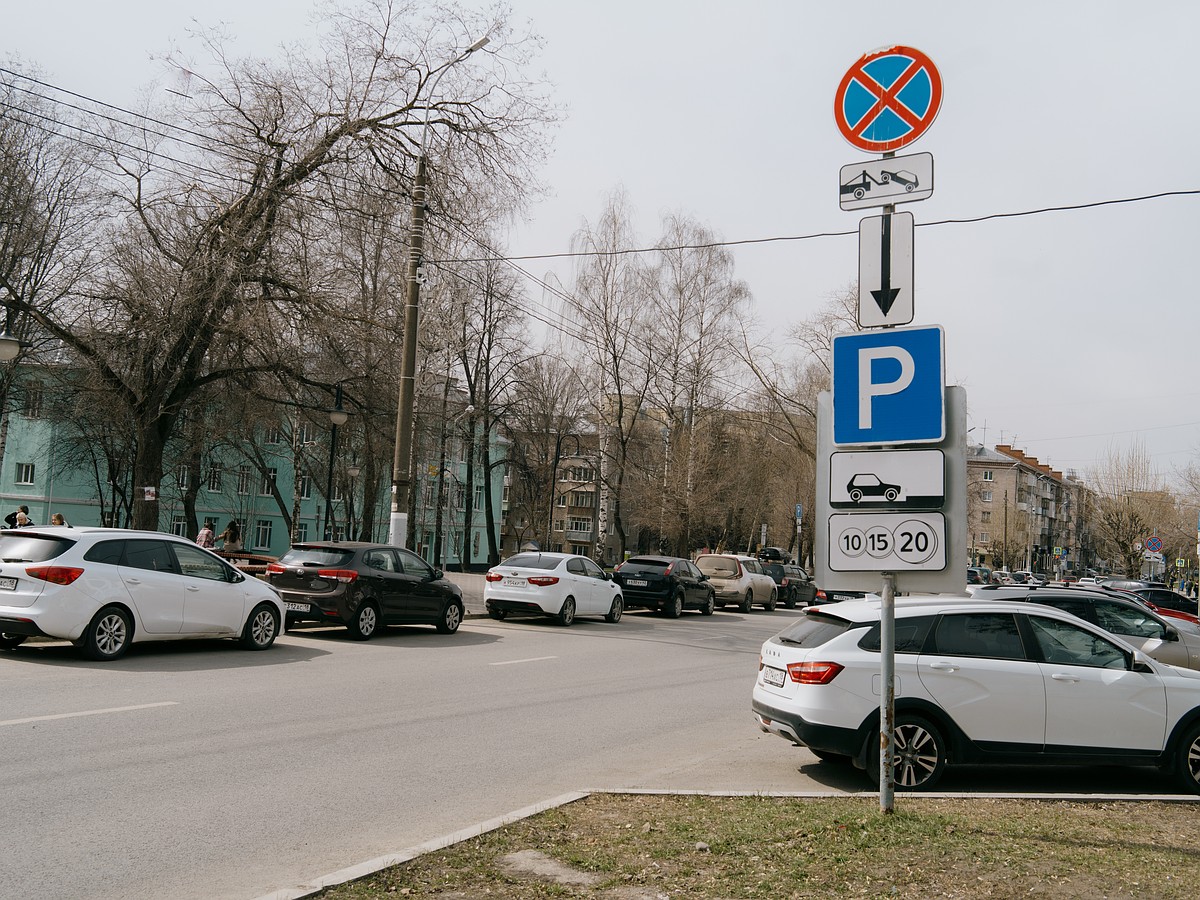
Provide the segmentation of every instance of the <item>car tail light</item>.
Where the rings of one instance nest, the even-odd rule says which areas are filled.
[[[485,576],[485,580],[492,583],[497,582],[502,580],[504,576],[500,573],[494,572],[488,572]]]
[[[619,563],[613,568],[614,573],[619,571],[623,568],[624,562],[620,563]]]
[[[739,560],[737,564],[738,567],[737,576],[740,580],[744,575],[744,570]]]
[[[673,562],[666,567],[666,568],[663,574],[665,577],[671,574],[674,566]]]
[[[349,584],[354,582],[358,577],[358,572],[350,569],[319,569],[317,575],[321,578],[335,580],[341,583]]]
[[[48,582],[60,585],[70,585],[83,574],[84,568],[59,566],[43,566],[26,568],[26,573],[30,576]]]
[[[557,576],[532,576],[527,579],[528,583],[538,586],[549,586],[558,583],[559,579]]]
[[[787,670],[792,681],[799,684],[828,684],[844,669],[843,665],[833,662],[804,662],[788,664]]]
[[[780,583],[782,587],[783,586],[788,586],[789,582],[787,577],[783,577]]]
[[[823,589],[818,589],[815,594],[815,600],[822,601],[828,600],[828,597]]]
[[[267,574],[283,574],[287,569],[282,565],[276,562],[267,563],[266,570]]]

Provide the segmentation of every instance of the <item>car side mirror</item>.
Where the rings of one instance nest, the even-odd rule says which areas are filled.
[[[707,581],[709,580],[709,576],[707,574],[701,573],[698,579],[702,582]]]
[[[1145,655],[1140,651],[1135,650],[1129,667],[1130,671],[1142,673],[1153,673],[1155,670]]]
[[[432,578],[429,580],[438,580],[443,578],[445,573],[440,569],[435,568],[432,572]]]
[[[603,574],[605,581],[613,581],[613,573],[606,571]]]
[[[1166,627],[1165,632],[1165,640],[1171,642],[1176,642],[1180,640],[1180,635],[1178,631],[1171,627]]]

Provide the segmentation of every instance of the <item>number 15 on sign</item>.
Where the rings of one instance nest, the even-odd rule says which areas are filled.
[[[888,572],[943,570],[946,565],[945,519],[942,513],[899,513],[836,514],[829,516],[829,566],[832,571],[855,572],[871,571]]]

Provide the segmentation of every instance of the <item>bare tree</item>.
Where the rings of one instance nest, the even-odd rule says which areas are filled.
[[[1142,543],[1148,535],[1154,516],[1153,509],[1164,492],[1159,476],[1154,471],[1150,457],[1143,444],[1135,442],[1124,450],[1110,444],[1106,458],[1089,476],[1096,488],[1098,512],[1097,532],[1102,552],[1128,575],[1135,578],[1142,569]]]

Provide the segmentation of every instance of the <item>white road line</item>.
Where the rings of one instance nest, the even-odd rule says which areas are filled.
[[[178,701],[166,701],[162,702],[132,706],[91,710],[7,720],[0,720],[0,726],[9,726],[77,717],[90,716],[147,709],[174,705],[178,705]]]
[[[538,661],[557,659],[557,656],[546,656],[541,657],[522,659],[490,663],[491,666],[500,666],[517,664]]]

